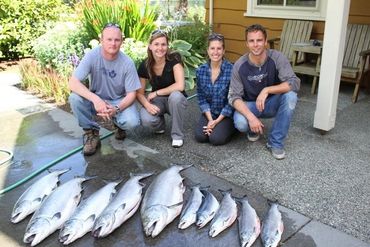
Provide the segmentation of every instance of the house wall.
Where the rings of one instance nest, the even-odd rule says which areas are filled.
[[[247,4],[247,0],[213,0],[213,32],[221,33],[225,36],[226,48],[226,56],[230,61],[235,62],[246,50],[244,32],[246,27],[252,24],[258,23],[264,26],[267,30],[268,38],[278,37],[282,30],[284,19],[270,18],[244,17],[244,13],[246,12]],[[370,24],[370,1],[366,0],[351,0],[350,10],[349,23],[366,24]],[[314,21],[314,24],[311,38],[322,40],[325,26],[325,22],[321,21]],[[208,23],[209,17],[209,0],[206,0],[206,20]]]

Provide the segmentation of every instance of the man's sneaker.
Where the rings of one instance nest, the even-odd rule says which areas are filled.
[[[118,127],[117,128],[115,134],[115,139],[118,140],[124,140],[126,137],[126,131],[121,129]]]
[[[90,130],[85,130],[85,132],[83,136],[83,154],[87,156],[92,155],[93,155],[100,146],[101,144],[99,134],[99,130],[89,129]]]
[[[161,130],[157,130],[156,129],[155,134],[164,134],[165,132],[165,130],[163,129],[159,129]]]
[[[181,140],[172,140],[172,147],[177,148],[181,147],[183,144],[183,140],[179,139]]]
[[[276,159],[280,160],[285,158],[285,150],[283,148],[279,148],[271,147],[271,146],[267,144],[266,146],[270,151],[273,157]]]
[[[248,140],[252,142],[255,142],[259,140],[260,136],[260,134],[252,132],[248,132],[247,135]]]

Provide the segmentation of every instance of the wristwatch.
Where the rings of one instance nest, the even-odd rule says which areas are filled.
[[[121,112],[121,111],[118,105],[115,105],[114,108],[115,108],[116,114]]]

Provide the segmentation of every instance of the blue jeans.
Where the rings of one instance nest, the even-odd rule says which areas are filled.
[[[261,113],[257,110],[255,101],[249,101],[245,103],[251,112],[258,118],[270,118],[275,117],[272,127],[269,134],[268,141],[268,146],[276,148],[284,148],[284,141],[288,133],[288,132],[297,101],[297,93],[290,91],[283,94],[273,95],[267,98],[265,104],[265,108]],[[243,115],[236,111],[235,112],[233,117],[235,127],[241,132],[245,132],[249,131],[249,127],[247,119]]]
[[[93,103],[77,94],[71,93],[69,100],[73,113],[77,119],[80,127],[84,129],[94,129],[99,130],[100,128],[99,124],[95,121],[94,117],[96,116],[96,112]],[[124,130],[132,129],[140,125],[140,120],[139,113],[137,109],[136,102],[131,105],[124,110],[116,115],[113,119],[114,124]],[[122,99],[115,100],[108,100],[109,103],[113,105],[117,105]]]

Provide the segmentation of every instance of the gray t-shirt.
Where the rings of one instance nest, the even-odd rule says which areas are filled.
[[[76,78],[82,81],[86,79],[89,74],[90,76],[90,86],[89,84],[90,91],[96,94],[104,100],[115,100],[124,97],[126,93],[135,91],[142,87],[133,61],[128,56],[121,52],[115,60],[111,61],[104,59],[101,52],[101,45],[89,51],[83,58],[73,74]]]

